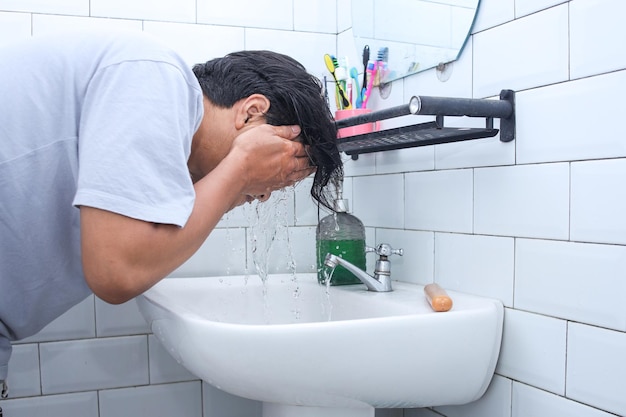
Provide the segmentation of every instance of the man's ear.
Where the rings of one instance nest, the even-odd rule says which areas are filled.
[[[244,99],[237,112],[236,119],[236,125],[237,129],[240,129],[250,122],[255,121],[260,121],[265,122],[265,115],[270,107],[270,102],[268,98],[261,94],[254,94]]]

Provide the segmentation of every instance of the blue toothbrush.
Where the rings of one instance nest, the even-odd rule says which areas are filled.
[[[354,66],[350,70],[350,75],[354,82],[354,86],[353,90],[355,97],[356,95],[355,107],[357,108],[361,108],[362,100],[361,88],[360,88],[359,84],[358,75],[359,75],[357,70]]]

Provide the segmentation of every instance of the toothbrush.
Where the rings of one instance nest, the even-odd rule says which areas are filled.
[[[360,93],[362,101],[365,96],[365,94],[367,82],[367,69],[369,61],[370,55],[370,50],[369,45],[365,45],[362,58],[363,60],[363,81],[361,85],[362,89]]]
[[[347,67],[345,64],[345,58],[340,61],[334,56],[330,54],[335,70],[335,75],[344,92],[347,99],[351,102],[347,83],[349,76],[347,71]]]
[[[329,54],[325,54],[324,57],[325,63],[328,70],[331,74],[336,84],[336,89],[339,96],[340,105],[341,109],[347,109],[351,108],[349,100],[347,98],[346,94],[341,85],[335,73],[336,69],[335,65],[337,59],[333,59]]]
[[[371,91],[374,85],[380,85],[381,78],[385,75],[384,72],[386,68],[386,64],[388,59],[388,47],[383,47],[379,49],[376,61],[372,62],[371,60],[368,64],[367,70],[369,82],[363,99],[362,108],[366,108],[367,103],[371,94]]]
[[[368,82],[367,89],[366,87],[363,99],[361,108],[367,108],[367,103],[371,94],[372,89],[376,72],[376,65],[374,62],[370,61],[367,66],[366,72],[367,74]]]
[[[348,78],[345,82],[346,84],[346,89],[347,97],[351,105],[351,107],[355,107],[352,105],[353,101],[353,84],[352,80]]]
[[[330,56],[335,67],[335,74],[340,83],[341,86],[348,101],[348,106],[343,105],[342,109],[348,109],[352,108],[352,85],[349,74],[347,62],[349,58],[345,57],[340,60],[333,55]]]
[[[355,97],[356,95],[356,99],[355,104],[356,108],[360,108],[362,104],[362,97],[358,79],[358,72],[356,68],[353,66],[350,70],[350,75],[354,83],[353,92],[356,92]]]
[[[387,69],[387,64],[389,51],[389,47],[381,47],[378,52],[376,62],[376,75],[377,81],[376,79],[375,85],[379,85],[386,75]]]

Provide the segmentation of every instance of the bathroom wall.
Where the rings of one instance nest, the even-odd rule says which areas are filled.
[[[65,417],[69,416],[96,417],[179,416],[188,417],[260,417],[260,403],[235,397],[202,383],[173,360],[151,334],[133,301],[120,306],[109,305],[91,296],[35,336],[15,344],[9,372],[10,398],[0,402],[5,417]],[[323,53],[336,53],[337,31],[337,0],[317,0],[313,2],[290,0],[232,0],[227,2],[208,0],[22,0],[0,0],[0,45],[33,35],[44,36],[58,31],[97,27],[109,30],[128,30],[148,32],[179,51],[190,65],[242,49],[270,49],[290,55],[302,62],[312,73],[322,78],[324,69]],[[248,218],[256,215],[252,206],[246,213],[241,208],[227,216],[197,255],[173,275],[208,275],[244,273],[250,270],[248,258]],[[293,243],[297,250],[311,243],[317,212],[301,184],[298,189],[303,212],[298,221],[305,237]],[[284,195],[279,207],[286,213],[278,226],[295,224],[294,205],[295,199],[293,190]],[[312,258],[305,257],[304,262],[312,265]],[[287,270],[286,266],[278,264],[277,269]]]
[[[626,90],[626,54],[622,53],[626,32],[623,20],[626,4],[619,0],[483,0],[470,42],[446,82],[440,82],[434,69],[394,83],[390,99],[372,101],[376,108],[408,102],[411,95],[493,98],[504,88],[517,91],[517,139],[511,143],[500,143],[498,138],[372,154],[349,163],[355,212],[373,232],[376,240],[404,248],[406,256],[393,260],[394,277],[417,283],[439,282],[443,287],[500,299],[506,307],[502,348],[496,374],[485,396],[473,404],[404,411],[404,417],[539,417],[566,416],[605,417],[626,414],[626,302],[626,190],[626,135],[622,126],[624,110],[622,95]],[[339,54],[350,45],[349,33],[340,34]],[[474,126],[473,121],[450,120],[450,124]]]
[[[493,98],[504,88],[517,90],[517,140],[503,144],[496,138],[365,155],[354,161],[346,157],[346,192],[356,215],[366,223],[369,243],[386,242],[405,249],[406,256],[392,260],[395,278],[422,284],[435,281],[447,288],[497,298],[506,306],[502,351],[494,379],[485,396],[470,405],[404,410],[404,417],[537,417],[568,416],[603,417],[626,414],[625,362],[626,342],[626,246],[626,193],[622,185],[626,172],[626,148],[620,123],[622,119],[621,93],[626,89],[626,55],[620,51],[626,40],[626,28],[621,22],[626,6],[621,0],[483,0],[470,42],[444,83],[433,69],[393,83],[391,96],[383,101],[376,92],[369,103],[377,109],[407,102],[411,95]],[[16,345],[10,371],[11,398],[0,402],[6,417],[32,416],[45,410],[47,416],[113,416],[168,415],[215,417],[260,416],[260,403],[233,397],[197,380],[168,356],[146,327],[133,302],[113,307],[91,297],[30,340]],[[39,35],[66,28],[98,25],[150,32],[177,48],[191,64],[238,49],[268,48],[284,52],[302,61],[312,73],[324,77],[322,54],[333,51],[359,62],[350,36],[349,0],[301,1],[293,0],[216,2],[187,0],[170,1],[60,0],[55,2],[0,0],[0,44],[22,36]],[[173,276],[252,273],[249,219],[256,217],[253,205],[228,214],[200,251]],[[319,214],[307,194],[308,180],[281,196],[279,221],[283,235],[271,256],[273,271],[289,270],[283,256],[288,249],[299,271],[314,270],[314,229]],[[387,122],[387,126],[430,119],[415,116]],[[449,119],[451,125],[478,125],[481,121]]]

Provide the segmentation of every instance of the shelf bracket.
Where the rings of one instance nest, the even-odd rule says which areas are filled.
[[[357,159],[359,154],[453,142],[490,137],[500,134],[500,141],[509,142],[515,140],[515,91],[502,89],[499,100],[413,96],[408,104],[397,106],[336,121],[337,129],[409,115],[435,115],[435,121],[411,125],[337,139],[339,150]],[[464,128],[444,127],[444,116],[461,116],[485,118],[485,128]],[[500,129],[494,129],[494,118],[500,118]]]

